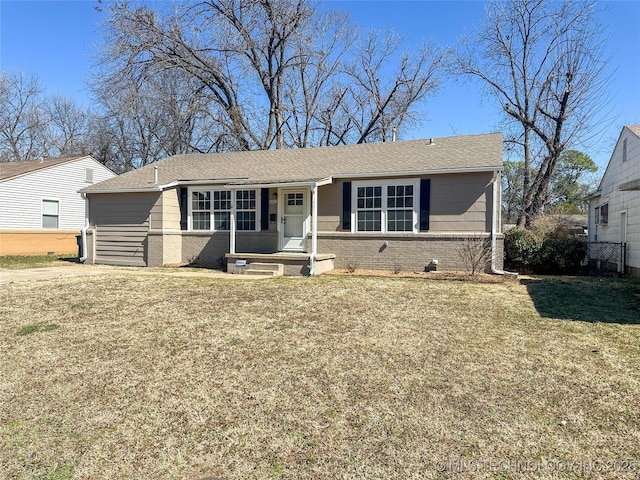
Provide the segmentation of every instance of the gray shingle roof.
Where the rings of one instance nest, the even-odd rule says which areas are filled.
[[[206,154],[177,155],[86,188],[85,192],[149,189],[154,188],[154,166],[158,166],[158,185],[168,185],[174,183],[209,180],[231,184],[259,184],[313,182],[332,177],[346,177],[388,174],[392,176],[406,174],[421,174],[502,169],[502,135],[498,133],[438,138],[432,140],[415,140],[330,147]]]
[[[69,157],[24,161],[0,162],[0,181],[3,181],[33,172],[76,160],[87,157],[85,156],[78,156],[74,157]]]
[[[627,125],[626,127],[633,132],[636,136],[640,137],[640,125]]]

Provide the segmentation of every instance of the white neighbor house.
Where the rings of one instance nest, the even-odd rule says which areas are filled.
[[[607,242],[607,244],[591,244],[590,253],[590,262],[600,263],[599,268],[608,267],[622,273],[640,276],[640,125],[626,125],[622,130],[597,191],[589,196],[589,242]],[[615,253],[616,249],[622,251],[622,244],[626,245],[626,257],[623,263]]]
[[[85,225],[86,217],[86,200],[78,191],[92,184],[114,177],[114,173],[89,155],[76,157],[0,163],[0,255],[27,255],[72,253],[77,251],[76,236]]]

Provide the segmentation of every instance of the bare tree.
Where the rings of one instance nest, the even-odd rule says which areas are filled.
[[[99,124],[99,135],[93,136],[94,147],[101,152],[100,160],[116,164],[111,166],[117,171],[128,171],[176,154],[225,150],[224,137],[216,128],[220,125],[215,116],[219,109],[209,99],[192,79],[184,78],[175,70],[169,70],[158,73],[144,82],[123,83],[120,88],[114,90],[110,84],[97,84],[93,89],[101,109],[102,120]]]
[[[34,159],[45,155],[44,146],[44,123],[42,111],[41,89],[38,80],[35,76],[21,73],[16,74],[0,73],[0,124],[0,161],[20,161]]]
[[[99,92],[140,91],[141,86],[168,72],[174,72],[191,85],[194,95],[203,100],[218,138],[210,148],[240,150],[315,146],[389,139],[391,129],[411,120],[414,107],[435,88],[442,55],[434,50],[423,50],[414,58],[410,55],[399,55],[399,41],[380,42],[372,35],[361,49],[353,50],[355,30],[346,15],[317,12],[307,0],[203,0],[162,12],[120,1],[111,5],[106,25],[105,48],[101,56],[102,70],[94,86]],[[395,58],[400,58],[397,67],[389,67]]]
[[[43,112],[46,124],[45,148],[49,156],[57,156],[61,157],[78,155],[91,153],[88,143],[88,137],[90,118],[91,114],[68,98],[60,96],[52,96],[43,102]]]
[[[372,31],[356,54],[356,60],[347,71],[353,82],[352,93],[357,107],[351,117],[356,125],[359,135],[355,143],[362,143],[368,141],[388,141],[392,139],[393,131],[399,129],[404,122],[411,119],[411,107],[436,89],[438,82],[437,73],[443,62],[444,53],[425,44],[415,59],[407,53],[399,53],[402,39],[398,34],[389,33],[381,39],[379,32]],[[385,80],[385,73],[390,69],[393,74]],[[395,59],[399,59],[396,66]]]
[[[294,39],[293,54],[297,60],[294,68],[287,72],[284,81],[285,138],[288,146],[302,148],[315,145],[330,145],[334,141],[340,144],[341,133],[349,130],[349,123],[338,128],[333,121],[334,117],[346,100],[347,86],[339,81],[343,68],[342,62],[355,41],[355,34],[346,15],[338,12],[326,12],[315,14]]]
[[[603,92],[604,88],[601,28],[595,21],[595,1],[548,2],[544,0],[510,0],[503,2],[488,3],[486,21],[477,35],[462,45],[455,59],[454,71],[480,80],[488,93],[503,110],[507,124],[507,141],[524,158],[522,203],[517,222],[519,226],[529,226],[534,217],[541,212],[548,199],[549,189],[560,155],[568,148],[586,140],[585,136],[591,127],[596,125],[604,100]]]

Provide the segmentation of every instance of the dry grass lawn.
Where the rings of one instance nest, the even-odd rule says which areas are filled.
[[[348,276],[241,281],[151,276],[117,275],[0,285],[0,479],[224,479],[637,478],[640,462],[640,283],[610,279],[533,279],[489,284],[456,281]]]

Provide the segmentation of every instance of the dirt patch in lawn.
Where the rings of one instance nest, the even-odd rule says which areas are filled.
[[[5,479],[133,478],[318,479],[560,478],[594,478],[592,468],[609,468],[604,478],[636,478],[640,448],[640,329],[637,325],[576,321],[540,316],[526,286],[517,281],[494,284],[422,279],[343,276],[274,279],[264,282],[161,276],[113,275],[0,285],[0,471]],[[612,279],[601,286],[606,289],[622,285]]]

